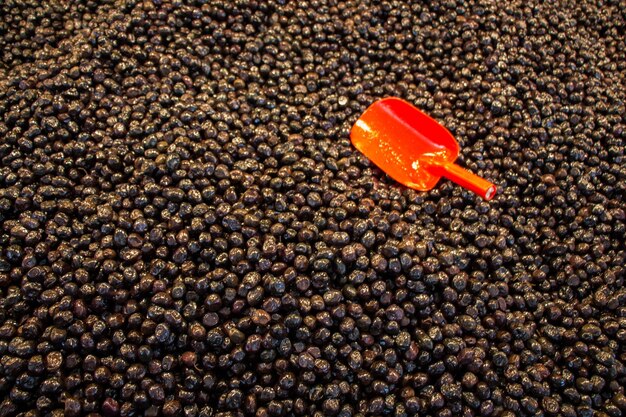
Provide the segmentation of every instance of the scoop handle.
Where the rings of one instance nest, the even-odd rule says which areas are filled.
[[[430,168],[433,172],[451,180],[465,188],[479,195],[487,201],[492,199],[495,195],[497,190],[496,186],[492,183],[453,163],[448,162],[441,164],[433,164]]]

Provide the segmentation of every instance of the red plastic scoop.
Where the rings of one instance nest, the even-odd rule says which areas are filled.
[[[433,119],[407,102],[398,98],[391,97],[379,100],[372,104],[355,123],[351,131],[351,139],[355,147],[391,177],[406,186],[422,191],[427,191],[433,188],[441,177],[445,177],[474,192],[487,200],[492,199],[496,193],[496,186],[490,182],[453,163],[459,155],[459,145],[449,131]]]

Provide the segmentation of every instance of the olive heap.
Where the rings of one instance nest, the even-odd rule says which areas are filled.
[[[625,266],[626,8],[623,1],[438,1],[432,2],[378,1],[152,0],[52,2],[4,0],[0,8],[0,416],[376,416],[620,416],[626,413],[626,311]],[[428,194],[406,189],[387,177],[349,144],[350,127],[369,103],[386,96],[402,96],[444,124],[461,143],[460,164],[496,183],[501,192],[489,203],[445,180]]]

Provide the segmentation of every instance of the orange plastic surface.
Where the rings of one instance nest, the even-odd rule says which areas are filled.
[[[436,121],[410,104],[398,98],[391,97],[379,100],[370,106],[355,123],[351,131],[351,139],[355,147],[391,177],[406,186],[422,191],[427,191],[433,188],[442,175],[489,200],[495,195],[496,189],[495,185],[454,164],[459,152],[459,146],[451,133]]]

